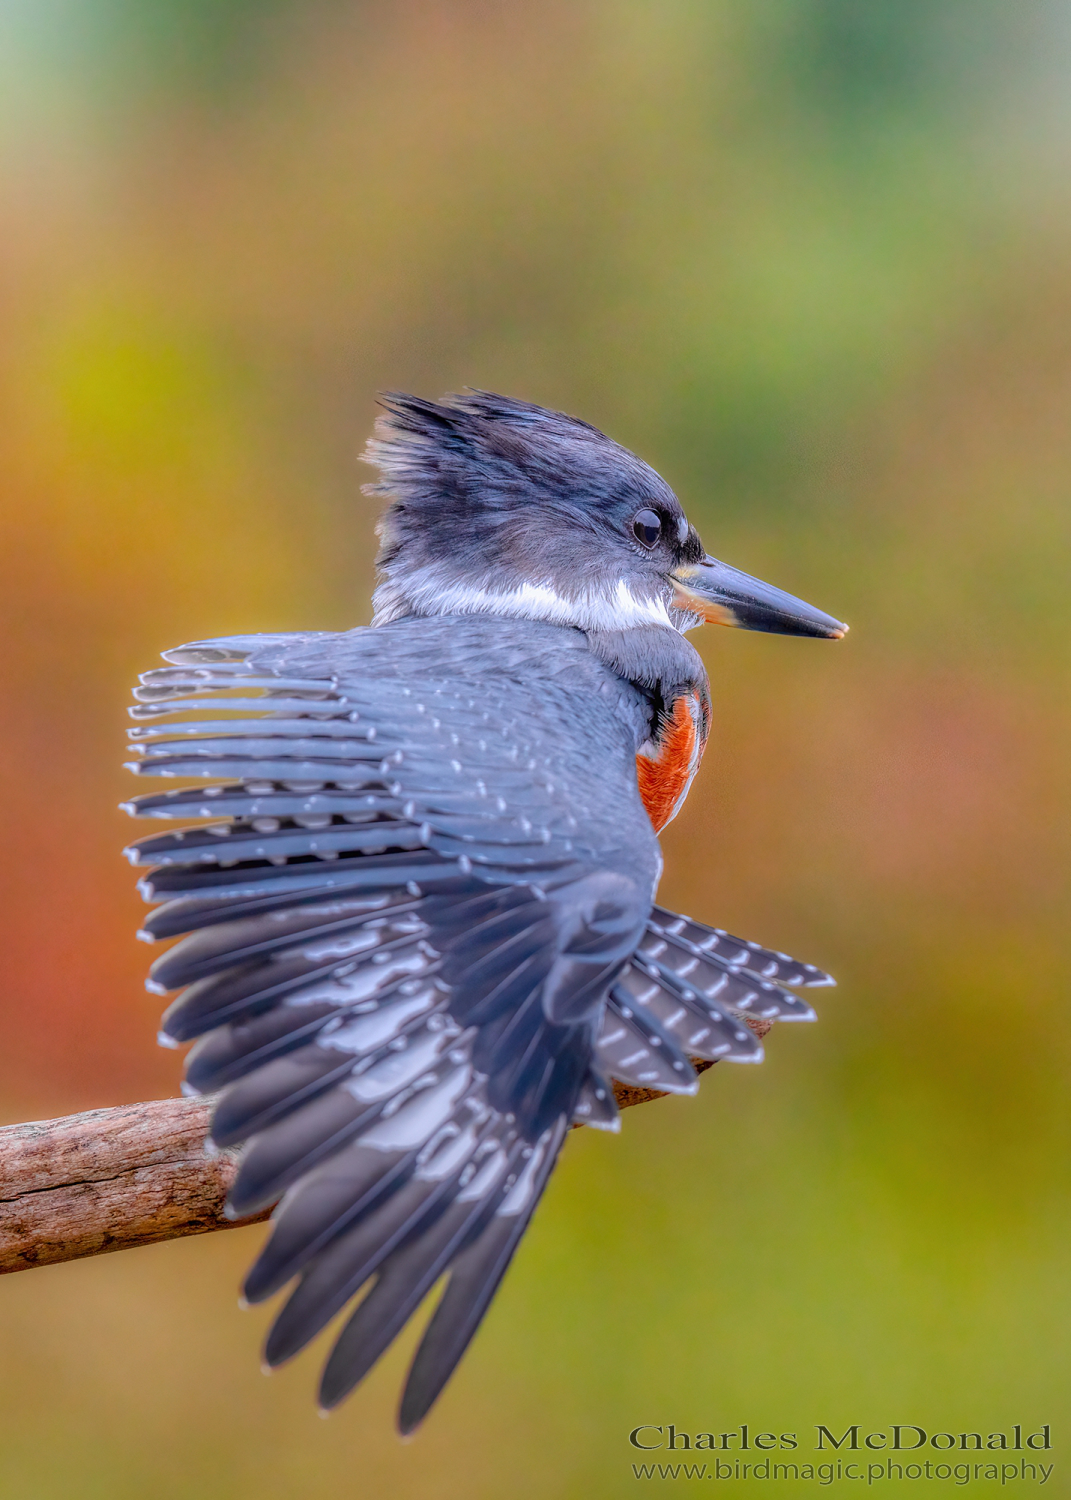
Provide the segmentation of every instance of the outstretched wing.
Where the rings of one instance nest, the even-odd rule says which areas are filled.
[[[424,1417],[469,1343],[538,1202],[571,1121],[617,1126],[610,1078],[678,1092],[696,1088],[689,1056],[757,1060],[762,1053],[747,1016],[804,1018],[812,1012],[778,983],[817,982],[811,973],[757,971],[759,951],[651,907],[660,859],[635,781],[636,728],[588,652],[574,651],[566,670],[522,687],[512,651],[501,671],[436,661],[436,630],[423,622],[333,638],[237,638],[178,649],[136,689],[136,772],[194,783],[128,803],[135,816],[201,820],[132,845],[146,900],[159,903],[141,934],[151,941],[187,934],[151,966],[150,989],[181,992],[164,1015],[162,1041],[196,1043],[187,1060],[187,1088],[219,1096],[211,1130],[216,1146],[245,1148],[227,1210],[237,1218],[279,1201],[271,1235],[246,1280],[245,1297],[257,1302],[296,1282],[269,1335],[265,1358],[275,1366],[299,1351],[364,1287],[367,1291],[340,1335],[322,1376],[321,1403],[331,1408],[361,1379],[444,1272],[450,1279],[411,1368],[399,1421],[408,1432]],[[483,658],[494,654],[484,626],[468,626]]]
[[[323,641],[311,666],[307,641],[222,641],[176,651],[136,689],[137,774],[211,780],[129,803],[136,816],[212,820],[139,840],[128,854],[150,870],[140,888],[158,907],[144,926],[149,940],[188,934],[151,966],[151,988],[182,991],[163,1017],[164,1040],[197,1043],[188,1060],[188,1088],[219,1093],[211,1134],[217,1146],[246,1146],[228,1210],[237,1217],[282,1199],[270,1238],[246,1280],[246,1297],[259,1301],[299,1278],[267,1341],[272,1365],[300,1350],[372,1277],[376,1279],[337,1343],[324,1374],[320,1399],[331,1407],[361,1378],[445,1270],[451,1282],[415,1363],[404,1402],[407,1427],[419,1422],[465,1349],[538,1200],[573,1116],[612,1124],[613,1100],[594,1060],[606,993],[642,937],[658,867],[652,832],[627,784],[633,746],[627,726],[589,709],[583,754],[560,731],[578,705],[554,685],[538,702],[506,678],[491,686],[435,677],[434,661],[400,676],[386,631],[361,634],[361,669],[341,676]],[[623,794],[610,818],[615,777]]]

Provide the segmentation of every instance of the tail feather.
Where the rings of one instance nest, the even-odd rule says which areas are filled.
[[[758,978],[776,981],[783,985],[813,987],[835,985],[833,977],[813,965],[794,960],[786,954],[764,948],[753,942],[737,938],[720,929],[711,928],[686,917],[655,906],[648,923],[648,930],[658,936],[672,936],[692,945],[699,954],[716,958],[734,968],[746,968]]]
[[[600,1070],[626,1084],[678,1093],[694,1093],[697,1087],[697,1077],[687,1058],[673,1042],[634,1013],[624,992],[621,1000],[616,1000],[612,992],[607,1002],[602,1023],[596,1039],[596,1058]]]
[[[583,1124],[617,1133],[620,1128],[620,1117],[612,1087],[607,1080],[594,1070],[589,1068],[577,1099],[573,1114],[573,1123]]]
[[[815,1015],[811,1006],[778,984],[759,977],[750,970],[732,966],[717,958],[699,955],[692,946],[672,936],[655,936],[648,932],[639,947],[634,961],[641,967],[653,969],[674,990],[703,1008],[745,1013],[766,1020],[813,1020]]]
[[[663,1034],[672,1040],[685,1055],[712,1060],[757,1061],[755,1035],[736,1018],[714,1004],[707,1003],[694,991],[680,985],[675,978],[636,957],[612,992],[656,1035]]]

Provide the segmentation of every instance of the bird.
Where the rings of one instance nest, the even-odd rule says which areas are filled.
[[[757,1062],[770,1022],[815,1019],[798,990],[834,983],[821,969],[658,906],[661,831],[680,809],[703,755],[712,717],[707,673],[686,632],[703,623],[834,640],[847,632],[839,620],[708,555],[672,488],[639,457],[575,416],[472,388],[437,401],[387,392],[365,455],[380,477],[367,491],[384,499],[371,624],[347,631],[223,636],[169,650],[134,690],[133,772],[183,783],[122,804],[135,817],[186,821],[136,841],[127,851],[151,911],[139,936],[152,943],[180,938],[150,965],[148,989],[173,998],[160,1022],[162,1045],[191,1043],[183,1090],[215,1100],[206,1150],[241,1150],[225,1212],[238,1219],[275,1205],[270,1232],[242,1287],[246,1305],[290,1289],[263,1349],[267,1369],[287,1362],[353,1303],[321,1374],[319,1405],[327,1413],[351,1393],[438,1284],[445,1283],[410,1366],[396,1420],[403,1435],[422,1423],[473,1338],[536,1208],[572,1125],[617,1129],[614,1082],[671,1093],[696,1092],[695,1061]]]

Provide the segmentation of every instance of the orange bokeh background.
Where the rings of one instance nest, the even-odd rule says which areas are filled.
[[[620,1140],[577,1134],[485,1329],[426,1431],[403,1447],[389,1429],[405,1348],[327,1425],[314,1419],[312,1357],[268,1383],[256,1371],[261,1313],[239,1316],[233,1296],[258,1228],[8,1278],[0,1288],[0,1493],[14,1497],[571,1496],[631,1493],[629,1430],[639,1422],[797,1428],[809,1444],[816,1422],[915,1422],[941,1429],[1055,1421],[1067,1395],[1067,940],[1068,547],[1071,498],[1071,217],[1066,23],[1057,7],[839,0],[639,4],[344,3],[340,0],[13,0],[1,16],[0,199],[3,767],[1,1103],[8,1122],[177,1092],[181,1059],[154,1046],[159,1002],[141,990],[148,951],[132,939],[142,909],[119,851],[129,837],[122,737],[130,684],[168,645],[230,631],[344,628],[368,619],[375,511],[356,460],[381,389],[495,388],[578,413],[642,454],[673,483],[712,551],[852,622],[839,646],[711,630],[696,638],[710,663],[716,714],[712,748],[686,811],[666,834],[665,902],[832,968],[818,1026],[776,1033],[763,1069],[716,1069],[695,1101],[666,1101],[628,1116]]]

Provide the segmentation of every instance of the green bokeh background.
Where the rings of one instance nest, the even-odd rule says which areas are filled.
[[[808,1448],[817,1423],[918,1423],[934,1431],[1054,1424],[1052,1494],[1068,1495],[1069,1043],[1066,940],[1071,488],[1071,12],[1065,0],[499,0],[5,0],[0,7],[0,406],[4,835],[0,1107],[10,1122],[177,1092],[180,1060],[154,1048],[158,1001],[143,996],[137,901],[124,863],[122,734],[129,682],[170,644],[227,631],[344,628],[368,619],[374,516],[356,459],[379,388],[492,387],[579,413],[638,451],[673,482],[711,550],[852,622],[842,645],[706,631],[716,713],[712,746],[685,815],[666,833],[665,901],[832,968],[818,1026],[776,1032],[762,1069],[716,1068],[695,1100],[667,1100],[627,1115],[620,1139],[577,1133],[483,1331],[426,1430],[402,1446],[389,1421],[410,1336],[328,1424],[313,1412],[317,1350],[267,1382],[256,1367],[266,1310],[239,1315],[235,1288],[262,1230],[248,1229],[14,1277],[0,1285],[0,1493],[16,1500],[614,1497],[635,1493],[626,1433],[639,1422],[797,1431]]]

